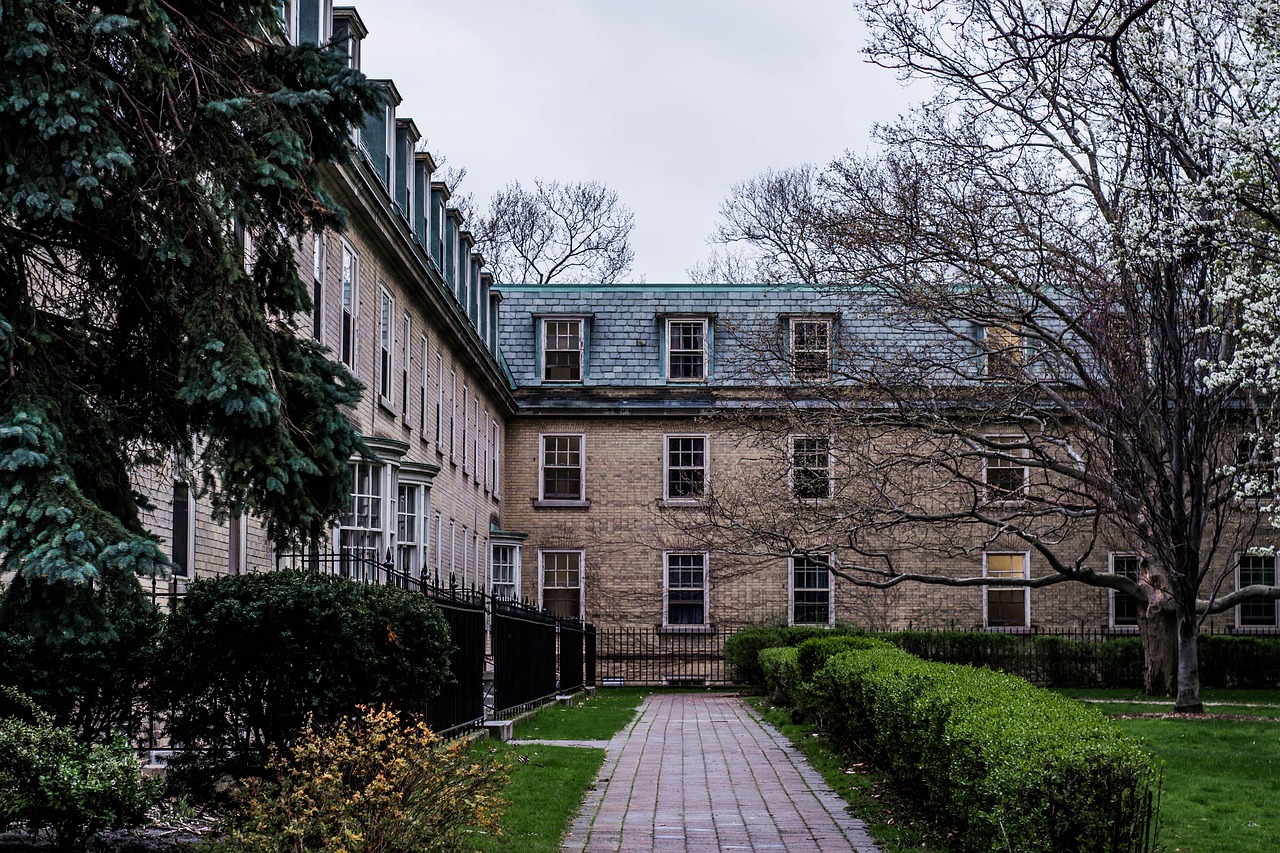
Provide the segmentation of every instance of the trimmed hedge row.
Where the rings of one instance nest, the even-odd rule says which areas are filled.
[[[767,653],[770,675],[813,709],[835,741],[846,747],[858,744],[901,782],[918,791],[925,805],[956,830],[959,849],[971,851],[1016,850],[1037,853],[1148,851],[1155,810],[1152,791],[1158,779],[1151,758],[1097,711],[1031,685],[1018,677],[970,667],[927,662],[881,642],[863,639],[871,648],[843,650],[835,643],[808,642],[785,654]],[[802,671],[816,665],[812,680],[802,680]]]
[[[1142,642],[1135,636],[1093,641],[1043,635],[1017,635],[982,632],[943,632],[901,631],[878,637],[923,659],[938,662],[982,666],[1020,676],[1044,687],[1097,687],[1141,689],[1143,665]],[[1201,634],[1199,639],[1201,686],[1210,688],[1273,689],[1280,686],[1280,638]],[[757,655],[763,648],[797,646],[813,637],[868,636],[859,630],[771,627],[740,630],[726,641],[725,654],[732,676],[739,682],[761,686],[765,683]]]

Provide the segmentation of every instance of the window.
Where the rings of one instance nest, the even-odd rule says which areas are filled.
[[[475,395],[472,399],[472,417],[468,437],[472,445],[471,456],[473,481],[479,484],[481,477],[480,439],[481,431],[479,396]]]
[[[423,502],[421,498],[422,486],[413,484],[400,484],[398,490],[396,537],[396,569],[403,577],[416,578],[421,576],[422,561],[421,556],[422,537],[421,506]]]
[[[443,357],[442,353],[437,353],[436,362],[436,370],[437,392],[434,415],[434,434],[437,445],[437,453],[443,453],[442,436],[442,416],[444,397],[443,364]]]
[[[289,44],[298,44],[298,6],[299,0],[283,0],[280,6],[281,25],[285,39]]]
[[[1028,476],[1027,466],[1021,460],[1026,458],[1027,450],[1016,446],[1023,440],[1019,436],[984,436],[990,443],[990,451],[983,457],[985,496],[986,501],[1018,500],[1025,495]]]
[[[426,442],[427,436],[429,401],[429,340],[424,334],[421,338],[421,374],[419,431],[421,440]]]
[[[542,607],[554,616],[578,618],[582,615],[582,569],[583,551],[541,551],[539,555],[541,564]]]
[[[323,232],[317,230],[314,234],[312,261],[312,332],[314,340],[321,341],[323,334],[323,315],[324,299],[323,289],[325,240]]]
[[[706,436],[669,435],[665,437],[666,444],[664,462],[664,499],[674,501],[695,501],[703,498],[706,481]]]
[[[434,547],[434,560],[435,582],[437,586],[442,585],[443,551],[443,523],[442,514],[438,512],[435,515],[434,535],[433,539]]]
[[[411,351],[410,345],[411,337],[411,319],[409,313],[404,313],[402,320],[402,335],[400,356],[401,360],[401,390],[400,407],[401,415],[407,424],[410,417],[409,392],[410,381]]]
[[[791,441],[791,487],[793,498],[800,500],[818,500],[832,498],[832,488],[830,439],[826,437],[804,436],[792,436]]]
[[[1253,585],[1275,586],[1276,581],[1276,558],[1272,556],[1243,555],[1239,558],[1238,569],[1238,589]],[[1240,627],[1277,627],[1277,601],[1252,601],[1240,604],[1237,608],[1237,622]]]
[[[981,332],[982,343],[985,354],[985,374],[989,377],[1003,379],[1011,379],[1016,377],[1022,369],[1024,361],[1024,342],[1019,330],[1015,326],[985,326]]]
[[[831,356],[831,321],[827,319],[803,319],[793,318],[790,322],[790,340],[792,375],[796,381],[820,381],[830,378]]]
[[[543,382],[581,382],[583,374],[583,349],[582,318],[568,318],[564,319],[543,319]]]
[[[504,544],[494,544],[492,548],[491,565],[491,595],[498,599],[520,600],[520,548],[514,545]]]
[[[543,435],[542,439],[541,480],[540,499],[548,501],[583,501],[583,460],[582,447],[583,437],[579,435]]]
[[[248,518],[242,514],[229,518],[228,541],[228,573],[234,575],[244,574],[248,569]]]
[[[688,319],[682,320],[672,319],[667,321],[668,367],[668,377],[670,381],[693,382],[705,381],[707,373],[707,321],[703,319]]]
[[[456,463],[457,459],[457,438],[456,431],[457,409],[457,381],[456,370],[451,370],[450,395],[450,407],[449,434],[450,456],[452,460]]]
[[[830,569],[830,558],[825,556],[811,557],[796,556],[791,558],[791,623],[798,625],[831,625],[833,614],[831,605],[832,591],[832,575]]]
[[[1029,590],[1025,588],[1003,588],[996,586],[984,587],[984,617],[987,628],[1029,628]],[[1025,553],[994,554],[984,554],[984,575],[991,578],[1022,579],[1029,577],[1027,569],[1027,557]]]
[[[468,437],[469,411],[468,405],[469,387],[468,383],[464,380],[462,389],[461,406],[461,461],[464,472],[467,471],[468,462],[467,447],[469,438]]]
[[[1277,483],[1280,478],[1280,462],[1270,437],[1265,437],[1260,441],[1254,437],[1245,437],[1237,441],[1235,449],[1235,464],[1237,469],[1235,491],[1241,499],[1253,501],[1271,501],[1277,494]]]
[[[178,577],[190,577],[194,562],[194,505],[188,484],[182,480],[174,479],[172,494],[171,545],[170,557],[174,565],[174,575]]]
[[[385,404],[390,406],[392,395],[392,356],[394,300],[384,286],[381,291],[379,322],[380,357],[379,366],[379,391],[380,397]]]
[[[686,625],[704,625],[706,621],[706,553],[668,553],[664,555],[665,561],[665,588],[666,594],[665,625],[671,626]]]
[[[499,483],[500,467],[499,460],[501,435],[498,422],[493,420],[492,425],[492,437],[493,449],[491,457],[491,464],[492,470],[491,474],[492,490],[495,496],[499,494]]]
[[[344,240],[342,259],[342,284],[341,305],[342,309],[341,344],[341,362],[353,371],[355,370],[356,346],[356,326],[355,319],[357,307],[358,258],[353,249]]]
[[[380,563],[383,558],[383,509],[385,465],[361,462],[350,464],[353,481],[350,502],[340,519],[340,550],[344,573],[367,574],[371,564]]]
[[[1138,602],[1128,595],[1112,590],[1110,594],[1111,602],[1111,626],[1116,627],[1132,627],[1138,624]],[[1110,557],[1110,567],[1113,574],[1135,581],[1139,578],[1140,557],[1136,554],[1122,553],[1112,553]]]
[[[450,548],[448,566],[449,564],[449,582],[450,586],[456,585],[458,577],[457,572],[457,557],[458,553],[457,544],[457,530],[456,521],[451,519],[449,523],[449,536]]]

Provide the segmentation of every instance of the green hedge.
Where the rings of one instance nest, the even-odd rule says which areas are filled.
[[[358,705],[388,705],[418,714],[448,678],[451,644],[448,626],[438,608],[424,596],[393,587],[371,585],[314,573],[283,571],[196,581],[168,620],[160,651],[159,706],[168,709],[167,735],[185,748],[174,770],[197,797],[209,794],[212,783],[225,774],[237,777],[261,771],[271,746],[287,746],[309,721],[331,723],[354,712]]]
[[[759,665],[763,673],[764,687],[775,703],[794,706],[800,684],[798,659],[799,651],[796,647],[775,647],[761,650],[759,654]]]
[[[866,635],[862,630],[837,628],[833,629],[809,626],[774,626],[743,629],[730,636],[725,643],[724,654],[730,679],[738,683],[765,687],[765,675],[760,665],[759,654],[763,649],[778,647],[793,647],[813,638],[841,635]]]
[[[925,662],[895,647],[834,654],[803,689],[810,690],[830,734],[848,748],[855,744],[871,754],[901,782],[919,791],[926,805],[957,830],[959,849],[973,851],[1016,850],[1031,853],[1070,851],[1143,851],[1149,849],[1149,831],[1154,823],[1152,790],[1157,776],[1150,757],[1095,710],[1032,686],[1018,677],[969,667]]]

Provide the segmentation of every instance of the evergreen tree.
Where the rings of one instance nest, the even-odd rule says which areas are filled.
[[[321,186],[322,169],[349,156],[348,126],[379,106],[380,92],[335,50],[285,44],[274,0],[0,0],[0,446],[0,569],[17,574],[0,614],[0,625],[43,641],[113,637],[110,598],[138,596],[137,576],[164,571],[168,558],[138,519],[145,500],[130,483],[137,467],[171,457],[187,459],[218,514],[255,513],[276,542],[299,541],[334,517],[345,498],[348,458],[364,447],[342,410],[359,396],[360,385],[316,343],[294,335],[293,320],[311,306],[295,266],[295,237],[309,231],[342,226],[342,213]]]

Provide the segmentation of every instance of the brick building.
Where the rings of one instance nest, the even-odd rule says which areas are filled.
[[[351,460],[353,501],[329,536],[328,552],[390,562],[409,575],[482,588],[606,625],[656,626],[677,633],[771,621],[892,627],[1027,629],[1075,627],[1134,630],[1133,606],[1099,589],[1068,583],[1041,590],[904,586],[883,592],[852,587],[834,578],[826,555],[801,549],[792,556],[717,548],[693,533],[707,487],[738,488],[755,510],[784,517],[789,504],[826,499],[840,480],[840,456],[831,436],[740,430],[721,413],[760,410],[763,389],[820,380],[853,337],[891,333],[874,316],[845,299],[809,289],[746,285],[495,285],[428,153],[418,151],[419,128],[395,112],[400,99],[394,83],[385,80],[388,107],[353,130],[354,163],[328,171],[326,185],[350,216],[346,233],[312,235],[297,246],[299,266],[312,281],[316,312],[298,320],[299,331],[324,343],[367,387],[352,417],[378,458]],[[295,562],[295,555],[276,553],[252,518],[216,524],[174,463],[138,477],[156,505],[145,521],[170,547],[179,573],[157,583],[157,593],[179,592],[192,577],[270,569]],[[923,545],[921,540],[883,543],[900,567],[955,574],[1036,577],[1049,571],[1020,543],[976,542],[943,561]],[[290,33],[305,42],[346,35],[351,64],[357,67],[366,30],[355,8],[330,8],[324,0],[285,4]],[[1222,625],[1264,630],[1278,626],[1276,605],[1267,603],[1215,617]],[[1136,572],[1136,561],[1125,542],[1105,534],[1096,558],[1102,571]],[[1237,580],[1275,582],[1275,557],[1232,557]],[[1026,473],[994,462],[982,474],[991,487]]]

